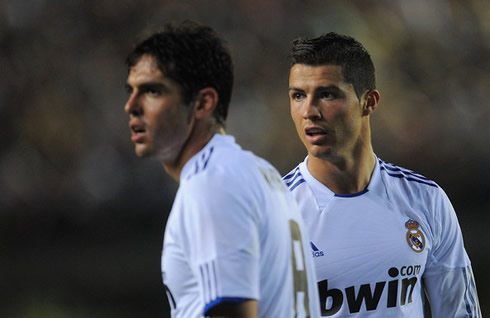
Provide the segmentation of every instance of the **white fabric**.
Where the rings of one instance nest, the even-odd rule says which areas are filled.
[[[307,302],[296,303],[297,312],[303,312],[305,307],[312,317],[319,317],[318,293],[314,273],[313,261],[308,248],[309,238],[303,239],[300,246],[305,256],[292,255],[292,246],[299,246],[291,237],[290,220],[296,222],[304,235],[304,227],[297,205],[275,169],[267,162],[240,148],[231,136],[215,135],[207,145],[186,163],[181,174],[181,182],[165,230],[162,258],[163,281],[167,289],[172,317],[179,318],[203,317],[205,312],[222,301],[240,302],[246,299],[258,300],[259,317],[294,317],[295,298],[301,300],[304,295],[301,291],[295,294],[293,283],[293,263],[300,270],[306,268],[307,291],[310,296]],[[298,259],[305,262],[298,264]]]
[[[455,212],[444,191],[435,183],[416,173],[384,162],[376,157],[376,165],[367,191],[351,195],[336,195],[312,176],[307,168],[307,158],[283,178],[297,201],[309,232],[319,286],[322,315],[336,317],[424,317],[423,293],[425,288],[432,310],[432,318],[461,317],[481,317],[476,289],[469,259],[465,251],[461,232]]]

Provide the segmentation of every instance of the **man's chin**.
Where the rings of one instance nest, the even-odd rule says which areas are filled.
[[[330,147],[324,146],[310,146],[308,150],[309,155],[312,156],[322,159],[328,157],[332,155],[332,150]]]
[[[311,156],[321,160],[334,162],[339,159],[339,154],[335,152],[332,148],[329,147],[327,148],[310,150],[308,153],[310,157]]]
[[[135,153],[139,158],[152,159],[154,152],[149,149],[145,146],[144,145],[136,144],[135,147]]]

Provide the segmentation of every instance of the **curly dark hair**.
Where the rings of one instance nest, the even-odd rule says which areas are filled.
[[[165,76],[177,82],[181,87],[183,100],[186,104],[191,102],[197,95],[200,90],[206,87],[215,88],[218,94],[218,103],[213,114],[218,124],[224,127],[233,88],[233,65],[230,53],[225,42],[211,27],[205,26],[193,21],[185,21],[179,24],[171,23],[165,25],[162,31],[153,34],[139,43],[127,57],[126,62],[129,71],[139,60],[144,55],[149,55],[155,57],[159,68]]]
[[[343,80],[348,83],[352,84],[359,99],[366,90],[371,90],[376,88],[375,73],[375,68],[373,63],[369,54],[362,44],[351,37],[331,32],[312,39],[298,38],[292,41],[292,47],[289,55],[290,63],[290,68],[296,64],[303,64],[312,66],[325,65],[336,65],[341,66]]]

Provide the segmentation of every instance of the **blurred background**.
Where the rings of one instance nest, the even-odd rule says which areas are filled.
[[[376,1],[316,0],[289,1],[275,0],[200,1],[60,0],[1,0],[0,5],[0,114],[3,137],[0,148],[0,316],[17,318],[55,317],[167,317],[167,300],[161,283],[160,260],[163,230],[178,185],[165,174],[159,163],[137,159],[129,138],[128,119],[124,112],[126,71],[123,60],[141,33],[160,27],[166,22],[193,19],[212,26],[229,42],[235,63],[236,79],[228,123],[228,132],[235,135],[240,144],[271,161],[284,175],[306,156],[289,117],[287,86],[288,69],[287,56],[291,40],[298,36],[315,36],[332,30],[354,36],[370,51],[376,65],[378,87],[382,96],[380,106],[372,118],[373,140],[376,154],[385,160],[416,171],[437,182],[446,190],[457,211],[476,278],[483,314],[490,313],[489,199],[490,181],[490,110],[488,98],[490,82],[490,2],[483,0],[380,0]]]

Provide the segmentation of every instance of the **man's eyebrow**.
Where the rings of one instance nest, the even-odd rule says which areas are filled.
[[[320,86],[315,88],[315,91],[334,90],[340,90],[340,88],[336,85],[331,85],[327,86]],[[295,87],[289,87],[289,91],[295,91],[304,92],[304,89],[299,88]]]
[[[166,84],[159,82],[146,82],[133,86],[136,87],[140,90],[153,89],[164,89],[162,90],[168,89],[168,86]],[[132,90],[133,88],[134,87],[127,83],[126,82],[125,86],[127,90]]]
[[[153,88],[164,89],[169,87],[163,83],[159,82],[144,82],[137,86],[141,89],[149,88]]]
[[[315,89],[315,91],[332,90],[332,89],[335,90],[339,90],[340,88],[336,85],[330,85],[326,86],[320,86]]]

